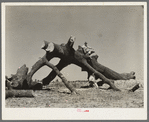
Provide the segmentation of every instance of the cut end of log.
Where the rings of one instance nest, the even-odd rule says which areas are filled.
[[[76,37],[71,35],[69,39],[70,42],[75,42],[76,38]]]
[[[130,92],[134,92],[142,86],[138,83],[139,84],[137,84],[132,88],[128,91]]]
[[[132,79],[136,79],[135,73],[136,72],[132,71],[129,73],[121,73],[121,76],[126,80]]]
[[[71,35],[68,41],[67,45],[69,45],[69,47],[73,47],[74,43],[76,39],[76,37]]]
[[[48,42],[44,40],[44,44],[42,45],[41,49],[43,49],[48,52],[53,52],[54,48],[54,44],[52,42]]]

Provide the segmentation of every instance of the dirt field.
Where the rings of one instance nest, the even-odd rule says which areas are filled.
[[[116,80],[115,85],[123,91],[119,92],[120,91],[107,90],[108,86],[109,85],[104,85],[98,89],[94,88],[81,88],[88,85],[88,82],[82,81],[71,81],[71,82],[80,94],[81,95],[71,95],[69,90],[65,87],[61,81],[53,81],[46,89],[42,90],[37,90],[35,91],[36,97],[34,98],[10,98],[6,99],[6,107],[11,108],[24,108],[22,107],[29,108],[43,108],[47,107],[52,108],[117,108],[143,108],[144,106],[144,97],[143,88],[140,88],[134,92],[128,92],[128,89],[132,87],[136,84],[136,81],[132,80],[128,80],[130,81],[117,81]]]

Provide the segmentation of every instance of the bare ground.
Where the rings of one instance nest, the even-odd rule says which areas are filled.
[[[94,88],[80,88],[83,86],[87,86],[88,84],[87,82],[83,81],[71,81],[71,82],[80,94],[81,95],[74,95],[70,94],[70,91],[65,87],[61,81],[55,81],[51,83],[50,84],[46,89],[42,90],[36,90],[35,92],[36,96],[33,98],[28,98],[24,97],[20,98],[10,98],[6,99],[6,107],[9,108],[47,108],[45,107],[54,108],[143,108],[144,106],[144,92],[143,88],[140,88],[134,92],[128,92],[128,89],[132,87],[136,84],[136,81],[132,80],[128,81],[117,81],[115,82],[116,86],[122,90],[120,93],[119,91],[107,90],[108,86],[109,85],[104,85],[98,89]]]

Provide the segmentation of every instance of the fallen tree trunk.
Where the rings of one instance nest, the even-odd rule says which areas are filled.
[[[70,38],[67,44],[65,45],[57,45],[53,43],[54,44],[49,44],[52,45],[52,50],[48,51],[46,50],[48,46],[47,47],[48,41],[43,48],[46,52],[47,52],[45,57],[46,57],[48,61],[52,58],[50,57],[54,58],[52,57],[57,57],[61,58],[62,62],[61,60],[60,63],[63,62],[65,62],[66,65],[63,65],[61,69],[62,69],[66,66],[70,64],[74,64],[79,66],[83,68],[84,69],[88,69],[86,70],[93,73],[94,72],[97,77],[101,78],[104,82],[110,85],[110,87],[114,89],[114,90],[118,90],[120,89],[116,88],[112,80],[108,79],[103,75],[88,64],[87,59],[89,57],[83,56],[85,55],[79,52],[80,51],[75,51],[72,47],[74,43],[74,37],[70,37]],[[44,84],[49,84],[50,81],[49,80],[50,77],[54,78],[57,75],[54,75],[54,77],[50,75],[47,78],[43,79],[43,84],[46,85]],[[33,73],[38,69],[36,69],[32,71]],[[39,67],[41,66],[36,66]],[[55,74],[57,73],[52,73]],[[60,70],[59,68],[58,70]]]
[[[57,45],[53,44],[54,47],[51,49],[55,49],[52,52],[48,53],[50,52],[46,51],[47,53],[46,54],[47,56],[45,57],[49,57],[51,55],[50,53],[53,55],[54,51],[56,52],[57,56],[54,56],[61,58],[60,62],[55,66],[59,69],[57,70],[62,70],[64,68],[68,65],[70,64],[74,64],[82,68],[83,71],[87,71],[89,74],[89,75],[93,73],[95,74],[96,78],[99,78],[103,80],[103,83],[105,83],[109,84],[111,88],[115,90],[120,90],[115,87],[113,79],[114,80],[124,80],[133,79],[135,78],[134,75],[132,75],[128,73],[127,77],[123,77],[127,75],[120,74],[102,65],[97,62],[97,55],[95,58],[95,56],[90,60],[88,56],[87,56],[82,53],[82,50],[79,45],[79,47],[77,51],[75,51],[72,47],[74,42],[73,39],[70,39],[66,45]],[[42,80],[43,84],[46,85],[50,83],[56,76],[57,75],[54,70],[47,76],[47,77]],[[44,49],[46,50],[46,48]]]
[[[5,97],[6,99],[10,97],[34,97],[35,95],[33,91],[34,90],[6,90]]]
[[[87,71],[89,75],[93,73],[95,74],[96,78],[100,78],[102,81],[102,83],[106,83],[114,90],[119,90],[114,84],[114,80],[121,80],[119,79],[125,80],[132,79],[134,78],[134,74],[132,74],[130,75],[129,73],[125,74],[120,74],[98,63],[97,60],[98,56],[94,56],[91,60],[88,55],[85,55],[80,47],[76,50],[73,49],[73,45],[75,40],[75,37],[71,36],[68,41],[67,44],[63,44],[59,45],[54,43],[49,43],[51,42],[44,41],[44,45],[42,47],[46,52],[46,54],[39,60],[33,65],[29,73],[27,75],[27,70],[26,66],[22,66],[24,67],[24,72],[22,67],[16,74],[11,78],[14,79],[13,88],[20,88],[33,89],[38,87],[42,87],[42,84],[45,85],[47,85],[58,75],[62,80],[68,89],[73,93],[77,93],[75,89],[68,83],[66,78],[64,76],[60,71],[64,68],[70,64],[74,64],[82,68],[82,71]],[[42,67],[46,65],[54,70],[45,78],[41,81],[42,83],[37,83],[37,84],[32,81],[32,76]],[[56,57],[60,58],[60,62],[55,66],[48,61],[55,57]]]
[[[131,71],[133,72],[127,73],[121,73],[123,74],[118,73],[111,69],[102,65],[97,61],[98,57],[98,55],[94,55],[90,57],[92,58],[90,59],[89,59],[88,63],[96,70],[105,76],[106,78],[114,80],[124,80],[135,79],[135,75],[134,77],[135,72]],[[89,77],[92,73],[93,72],[89,72],[87,69],[88,75],[88,79]],[[79,46],[78,50],[82,53],[82,50],[80,46]],[[86,69],[82,69],[82,71],[86,71]],[[98,77],[99,76],[96,76],[96,80]]]

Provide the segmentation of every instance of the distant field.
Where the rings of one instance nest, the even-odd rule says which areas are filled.
[[[35,91],[36,97],[34,98],[10,98],[6,99],[6,107],[17,108],[24,108],[22,107],[31,108],[35,107],[44,108],[48,107],[51,108],[143,108],[144,106],[144,92],[143,88],[140,88],[134,92],[129,93],[127,89],[132,88],[136,83],[136,81],[134,80],[125,81],[121,80],[122,81],[115,81],[115,85],[122,90],[121,92],[117,91],[110,90],[106,90],[108,87],[108,85],[104,85],[98,89],[94,88],[80,88],[88,85],[88,81],[70,81],[80,94],[81,95],[71,95],[70,92],[64,85],[61,81],[55,81],[51,82],[49,86],[48,86],[43,90],[39,90]]]

